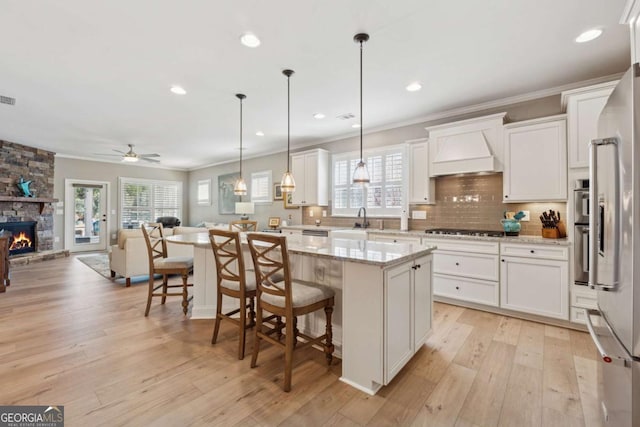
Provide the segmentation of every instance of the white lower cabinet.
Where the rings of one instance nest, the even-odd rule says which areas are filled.
[[[542,245],[527,245],[501,244],[501,253],[507,253],[520,250],[521,256],[501,256],[500,268],[501,276],[500,307],[543,316],[569,320],[568,285],[569,278],[568,269],[568,260],[546,259],[537,255],[550,247]]]
[[[381,233],[369,232],[368,235],[368,239],[374,241],[388,242],[395,243],[402,243],[421,244],[421,238],[419,237],[404,236],[390,235],[386,235]]]
[[[388,384],[419,349],[424,343],[431,328],[431,257],[427,256],[416,259],[413,263],[404,264],[385,271],[384,298],[384,384]]]
[[[433,264],[434,275],[433,282],[433,295],[494,306],[499,306],[499,264],[498,260],[499,244],[494,242],[472,241],[460,241],[425,239],[424,244],[437,246],[438,248],[433,255],[434,259]]]

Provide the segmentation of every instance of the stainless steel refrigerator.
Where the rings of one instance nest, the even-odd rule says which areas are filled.
[[[600,116],[598,124],[598,139],[592,141],[590,148],[590,223],[589,286],[597,290],[598,310],[587,310],[587,326],[602,358],[599,367],[600,386],[599,393],[604,424],[612,426],[640,426],[640,133],[640,65],[634,64],[624,75],[611,95]]]

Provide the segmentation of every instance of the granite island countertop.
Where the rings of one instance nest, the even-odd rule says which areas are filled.
[[[287,246],[290,253],[373,265],[385,268],[403,263],[431,253],[436,248],[431,246],[416,245],[409,243],[395,243],[339,238],[312,236],[292,235],[287,237]],[[189,244],[199,247],[210,247],[209,237],[208,233],[193,233],[165,237],[167,241],[179,244]],[[243,236],[243,244],[247,237]]]

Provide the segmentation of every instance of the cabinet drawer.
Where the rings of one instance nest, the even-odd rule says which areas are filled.
[[[584,290],[580,289],[572,289],[571,296],[571,306],[597,309],[597,294],[595,290],[588,289],[586,286]]]
[[[533,258],[567,260],[569,248],[564,246],[525,244],[501,244],[500,247],[501,255],[508,256],[515,256]]]
[[[452,298],[494,306],[499,306],[499,291],[497,282],[493,282],[445,276],[433,274],[434,295]]]
[[[369,233],[369,240],[385,242],[402,243],[410,243],[419,245],[422,242],[420,237],[401,236],[389,235],[385,235],[373,233]]]
[[[474,241],[470,240],[461,240],[441,239],[423,238],[423,245],[436,246],[440,250],[463,252],[481,253],[490,254],[499,254],[499,244],[496,242]]]
[[[436,251],[434,254],[434,272],[444,274],[467,277],[477,279],[495,281],[499,281],[499,270],[498,255],[473,254],[442,251]]]

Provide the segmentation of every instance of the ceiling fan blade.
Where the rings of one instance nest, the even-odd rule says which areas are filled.
[[[123,154],[128,154],[125,152],[120,150],[114,149],[112,150],[116,152],[125,155]]]
[[[152,158],[142,157],[138,157],[142,160],[153,163],[160,163],[160,161]]]
[[[120,154],[112,154],[98,153],[94,153],[92,154],[101,156],[116,157],[122,157],[122,155]]]
[[[160,157],[160,155],[155,153],[151,154],[138,154],[138,157]]]

